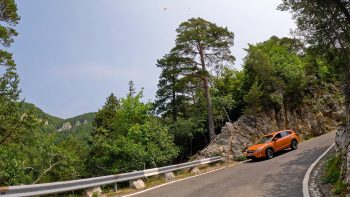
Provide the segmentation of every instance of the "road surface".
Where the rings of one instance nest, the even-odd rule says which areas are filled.
[[[335,132],[327,134],[300,144],[298,149],[294,151],[286,151],[269,160],[256,161],[256,162],[251,161],[203,175],[170,184],[135,195],[139,197],[179,197],[183,196],[190,197],[219,197],[223,196],[232,197],[253,197],[257,196],[262,197],[302,197],[302,182],[305,174],[310,165],[331,145],[334,143]]]

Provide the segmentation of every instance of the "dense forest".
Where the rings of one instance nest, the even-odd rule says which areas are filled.
[[[14,27],[20,20],[14,0],[0,1],[0,42],[3,48],[0,52],[1,67],[0,86],[0,185],[12,185],[48,182],[111,174],[162,166],[187,160],[213,141],[225,123],[235,121],[243,114],[251,114],[271,108],[279,108],[284,105],[291,107],[299,105],[307,97],[309,90],[326,83],[338,86],[348,79],[344,74],[344,67],[349,61],[349,45],[348,34],[340,31],[324,40],[321,30],[315,29],[320,32],[307,32],[306,24],[315,22],[296,11],[298,25],[310,40],[272,36],[268,40],[250,45],[245,49],[247,53],[241,70],[232,69],[235,59],[231,52],[234,42],[234,33],[227,28],[201,18],[192,18],[180,24],[176,31],[175,45],[154,63],[161,70],[155,102],[143,102],[143,89],[137,90],[131,80],[129,84],[129,92],[124,97],[118,98],[112,93],[106,99],[104,106],[96,113],[91,113],[65,120],[51,116],[30,104],[20,101],[19,78],[16,71],[16,66],[11,53],[6,51],[17,34]],[[296,9],[297,3],[293,1],[283,1],[279,9],[285,10]],[[58,131],[62,125],[67,122],[76,127],[67,131]],[[349,33],[349,24],[332,27],[346,28]],[[314,33],[321,36],[309,38]],[[81,124],[86,119],[88,124]]]

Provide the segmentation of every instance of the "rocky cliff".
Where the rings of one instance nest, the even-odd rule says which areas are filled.
[[[78,127],[82,125],[88,124],[89,123],[88,120],[84,119],[83,121],[79,121],[79,120],[74,123],[74,125],[73,127],[71,122],[67,122],[63,123],[61,128],[57,130],[60,131],[68,131]]]
[[[342,159],[342,164],[341,169],[344,180],[347,184],[349,187],[350,185],[350,139],[350,133],[346,131],[346,130],[345,126],[339,126],[336,133],[335,144],[336,152],[341,155]]]
[[[217,137],[215,141],[199,153],[198,157],[208,157],[216,155],[219,155],[235,159],[240,159],[243,155],[245,148],[255,142],[263,135],[274,131],[286,129],[291,129],[299,133],[303,139],[312,136],[316,136],[324,134],[324,133],[336,130],[338,122],[342,120],[343,114],[342,100],[341,91],[336,87],[332,85],[327,85],[310,93],[311,96],[306,96],[301,104],[296,107],[288,107],[288,105],[283,105],[278,110],[274,109],[266,109],[254,114],[255,113],[246,114],[242,116],[236,121],[232,123],[226,123],[221,132]]]

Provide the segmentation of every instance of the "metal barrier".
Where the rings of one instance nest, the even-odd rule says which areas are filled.
[[[90,178],[68,181],[57,182],[40,184],[0,187],[0,197],[18,197],[35,196],[42,195],[59,193],[90,188],[105,185],[128,181],[156,175],[179,170],[189,168],[195,167],[199,165],[212,163],[224,160],[219,155],[218,157],[214,157],[173,165],[139,171],[137,171],[126,173]]]

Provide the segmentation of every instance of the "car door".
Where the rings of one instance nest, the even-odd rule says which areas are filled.
[[[279,151],[279,150],[283,149],[283,147],[284,143],[282,138],[281,133],[277,133],[274,137],[274,149],[275,151]]]
[[[283,149],[288,148],[291,142],[291,136],[289,131],[282,131],[281,134],[281,142],[282,146],[281,149]]]

